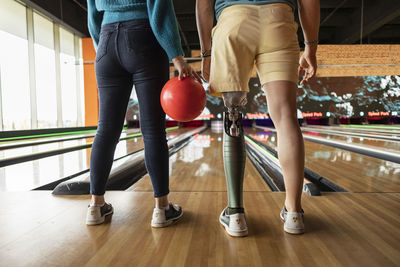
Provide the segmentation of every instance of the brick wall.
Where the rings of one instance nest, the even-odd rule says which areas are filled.
[[[364,76],[387,75],[400,75],[400,45],[320,45],[318,48],[317,57],[319,68],[317,72],[317,76],[324,77],[347,76]]]
[[[318,66],[317,76],[322,77],[360,76],[391,75],[400,75],[400,45],[319,45],[317,54]],[[191,65],[196,71],[200,71],[201,67],[201,62],[191,63]],[[192,53],[192,57],[199,57],[200,55],[199,51],[195,50]],[[252,76],[256,78],[256,69],[254,68]],[[174,68],[171,66],[171,77],[174,76],[173,72]]]

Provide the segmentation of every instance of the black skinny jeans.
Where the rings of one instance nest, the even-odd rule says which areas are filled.
[[[146,18],[103,25],[101,29],[100,38],[96,56],[95,70],[99,93],[99,119],[97,131],[92,148],[90,168],[91,194],[96,195],[104,195],[106,184],[111,168],[116,147],[122,130],[128,103],[133,85],[135,86],[140,108],[140,126],[144,141],[145,159],[146,166],[152,182],[155,197],[160,197],[169,194],[169,159],[165,128],[165,115],[160,102],[160,94],[163,86],[169,78],[169,61],[165,52],[159,44],[154,35]]]

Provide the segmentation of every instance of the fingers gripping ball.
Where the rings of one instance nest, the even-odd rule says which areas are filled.
[[[174,77],[167,82],[164,86],[162,90],[160,98],[162,107],[166,114],[173,119],[177,121],[184,122],[193,120],[199,116],[202,112],[206,104],[206,94],[202,84],[191,77],[187,77],[181,80],[178,79],[178,77]]]

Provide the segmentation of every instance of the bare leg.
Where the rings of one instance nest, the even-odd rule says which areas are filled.
[[[158,208],[167,207],[169,203],[168,200],[168,195],[166,195],[161,197],[155,198],[155,206]]]
[[[168,201],[168,195],[163,196],[158,198],[155,198],[155,206],[160,208],[161,207],[167,207],[169,202]],[[91,201],[91,205],[97,205],[95,206],[103,205],[105,202],[104,195],[99,196],[95,195],[92,195]]]
[[[92,195],[91,201],[91,205],[100,206],[98,205],[103,205],[105,202],[104,195]]]
[[[159,208],[166,207],[167,207],[169,203],[168,200],[168,195],[157,198],[155,198],[155,206]],[[104,205],[105,201],[104,195],[99,196],[95,195],[92,195],[91,201],[91,205],[97,206],[101,206]]]
[[[287,81],[274,81],[262,85],[267,97],[267,103],[271,118],[277,131],[278,149],[279,159],[284,178],[286,193],[285,206],[288,211],[299,212],[301,209],[301,198],[304,175],[304,144],[303,139],[297,118],[296,96],[297,86],[295,83]]]

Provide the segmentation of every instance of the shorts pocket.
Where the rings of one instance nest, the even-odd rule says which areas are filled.
[[[281,5],[271,8],[270,12],[271,10],[270,19],[269,17],[270,22],[284,22],[291,23],[295,21],[294,18],[294,14],[290,7]]]
[[[113,32],[101,32],[100,35],[98,47],[97,49],[95,61],[98,62],[103,56],[107,54],[107,48],[109,39],[112,33]]]

